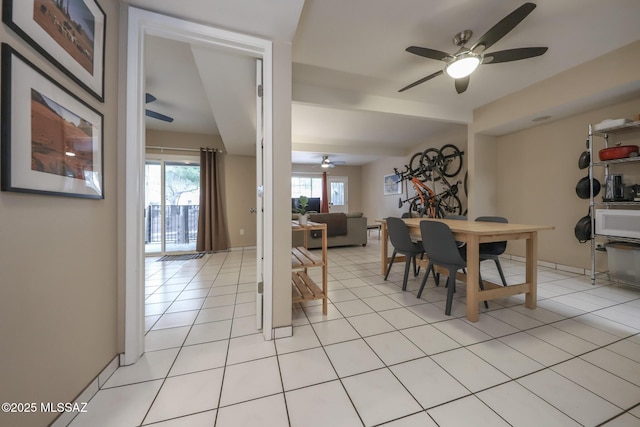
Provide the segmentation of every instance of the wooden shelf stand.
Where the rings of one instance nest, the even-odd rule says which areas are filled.
[[[292,221],[292,231],[297,232],[304,232],[304,246],[300,247],[293,247],[291,256],[292,270],[291,278],[292,284],[292,303],[322,299],[323,314],[327,315],[327,241],[326,224],[320,223],[309,222],[305,225],[301,225],[296,221]],[[310,230],[317,230],[322,232],[322,250],[320,255],[308,250],[308,235]],[[308,275],[308,268],[322,268],[322,287],[318,286]]]

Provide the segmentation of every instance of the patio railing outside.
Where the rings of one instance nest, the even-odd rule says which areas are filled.
[[[170,251],[170,246],[175,246],[182,249],[186,249],[195,250],[195,245],[197,240],[197,236],[199,205],[166,205],[165,210],[165,236],[166,252]],[[157,205],[148,205],[146,209],[145,222],[145,242],[146,246],[153,246],[160,245],[162,241],[161,206]]]

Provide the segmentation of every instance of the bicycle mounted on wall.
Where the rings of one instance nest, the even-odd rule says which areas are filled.
[[[409,217],[420,217],[443,218],[449,215],[459,215],[463,214],[462,204],[458,196],[459,186],[462,182],[458,180],[452,184],[446,178],[452,178],[459,174],[462,168],[462,152],[454,144],[446,144],[441,149],[433,148],[428,148],[422,152],[415,153],[410,160],[409,165],[405,165],[404,171],[399,171],[395,167],[394,171],[401,181],[411,181],[416,195],[409,197],[408,192],[408,185],[405,185],[405,199],[399,198],[398,208],[402,208],[405,203],[409,203]],[[444,188],[441,192],[437,193],[431,188],[435,188],[435,182],[440,182]],[[430,187],[424,183],[429,181],[432,183]]]

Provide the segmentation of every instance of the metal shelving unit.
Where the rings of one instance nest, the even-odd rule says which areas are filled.
[[[595,268],[596,244],[596,237],[632,243],[640,243],[640,239],[629,237],[596,234],[595,225],[595,207],[598,206],[606,209],[618,207],[635,208],[640,208],[640,201],[596,201],[593,193],[594,167],[604,167],[604,182],[603,186],[605,187],[610,173],[610,168],[618,165],[634,163],[640,164],[640,156],[604,161],[594,161],[595,156],[598,152],[594,152],[594,137],[600,137],[604,142],[603,148],[608,148],[614,145],[610,145],[609,136],[614,135],[618,136],[640,131],[640,121],[635,121],[602,130],[594,130],[594,125],[589,124],[589,147],[590,161],[588,170],[589,174],[590,187],[589,210],[591,218],[591,283],[595,286],[596,274]]]

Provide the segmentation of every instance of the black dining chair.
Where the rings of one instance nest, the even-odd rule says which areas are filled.
[[[428,258],[429,262],[426,273],[422,281],[417,297],[420,298],[425,286],[430,272],[433,270],[435,275],[434,267],[437,265],[447,269],[449,274],[447,281],[447,297],[445,311],[445,315],[450,315],[456,284],[456,271],[466,268],[466,260],[460,252],[453,234],[451,230],[447,224],[435,221],[421,221],[420,225],[423,247],[424,251]],[[482,279],[480,276],[480,287],[482,290]],[[488,308],[488,303],[484,301],[485,308]]]
[[[507,241],[500,241],[498,242],[483,243],[479,245],[479,257],[480,261],[490,260],[494,261],[501,279],[503,286],[508,286],[500,263],[499,256],[505,252],[507,245]],[[474,221],[485,222],[508,223],[507,218],[496,216],[480,216]]]
[[[406,259],[402,289],[406,290],[410,265],[413,261],[414,276],[417,276],[420,268],[416,266],[416,257],[420,256],[424,253],[421,242],[414,242],[411,237],[408,227],[402,219],[394,217],[390,217],[386,219],[389,238],[394,249],[384,280],[387,280],[394,261],[397,254],[405,255]]]

